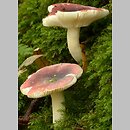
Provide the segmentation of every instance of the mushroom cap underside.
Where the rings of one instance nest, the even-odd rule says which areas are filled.
[[[64,63],[60,63],[55,65],[47,66],[41,69],[29,76],[27,80],[21,85],[20,89],[23,94],[28,96],[30,98],[38,98],[51,94],[51,93],[61,91],[66,89],[73,85],[82,74],[83,72],[82,68],[78,65],[76,64]]]

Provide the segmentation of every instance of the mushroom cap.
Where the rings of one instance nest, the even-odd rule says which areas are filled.
[[[91,23],[108,15],[109,13],[110,12],[106,9],[93,7],[89,6],[85,6],[77,4],[67,3],[61,3],[59,4],[54,4],[49,6],[48,9],[48,10],[50,14],[45,18],[43,18],[43,25],[46,26],[58,26],[66,28],[77,27],[81,27],[90,25]]]
[[[59,63],[61,64],[57,64],[49,66],[44,67],[40,69],[36,72],[29,76],[27,80],[21,85],[20,89],[23,94],[28,96],[30,98],[39,98],[50,94],[54,92],[62,91],[68,88],[73,85],[82,74],[83,72],[82,68],[78,65],[77,64],[65,63]]]

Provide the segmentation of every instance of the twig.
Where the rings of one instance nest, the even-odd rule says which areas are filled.
[[[33,110],[34,106],[36,106],[36,105],[39,100],[40,99],[35,99],[33,100],[32,100],[24,116],[19,118],[18,120],[18,124],[21,125],[27,125],[29,121],[30,117],[29,117]]]
[[[82,50],[82,67],[85,72],[87,69],[87,57],[85,53],[85,45],[81,43],[80,46]]]

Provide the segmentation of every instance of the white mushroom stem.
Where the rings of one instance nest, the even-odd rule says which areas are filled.
[[[68,48],[73,58],[79,63],[82,59],[82,52],[79,41],[80,28],[68,28],[67,33],[67,38]]]
[[[57,123],[55,122],[59,120],[62,119],[63,115],[62,111],[66,110],[65,109],[65,106],[63,105],[64,101],[65,101],[63,92],[55,92],[51,94],[52,101],[52,105],[53,117],[53,123]]]

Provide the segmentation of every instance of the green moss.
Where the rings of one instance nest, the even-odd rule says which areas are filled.
[[[95,92],[98,93],[95,97],[94,102],[95,104],[88,114],[87,112],[83,117],[82,116],[81,122],[85,122],[83,124],[85,125],[86,123],[86,128],[92,130],[101,130],[106,129],[104,130],[109,130],[111,129],[112,119],[112,66],[111,68],[112,64],[112,37],[111,30],[112,30],[111,23],[101,34],[96,40],[94,45],[92,47],[91,53],[93,53],[92,58],[92,59],[89,64],[88,71],[89,75],[89,80],[92,81],[95,79],[98,79],[97,85],[98,91]],[[92,93],[94,92],[90,93],[90,99],[94,97]]]
[[[105,18],[97,21],[92,24],[88,27],[81,28],[80,37],[80,41],[86,45],[86,51],[88,62],[88,67],[87,72],[85,72],[75,85],[65,91],[66,106],[65,117],[64,119],[58,122],[57,130],[76,130],[80,129],[87,130],[112,130],[112,36],[111,13]],[[19,16],[18,23],[19,21],[18,29],[19,33],[18,34],[19,53],[18,54],[19,65],[28,57],[33,54],[33,50],[38,47],[42,49],[44,57],[52,64],[64,62],[76,63],[69,53],[67,46],[66,33],[66,29],[55,27],[56,28],[43,27],[42,22],[42,18],[46,17],[48,13],[47,8],[50,4],[62,2],[68,2],[64,0],[22,0],[19,4],[19,10],[18,14]],[[50,96],[44,98],[44,104],[40,103],[37,109],[31,115],[31,119],[29,125],[27,129],[32,130],[49,130],[53,129],[51,103]],[[90,1],[82,0],[70,0],[70,2],[99,7],[103,6],[111,11],[111,1],[97,0]],[[25,112],[31,100],[19,93],[19,115],[23,115]],[[32,66],[28,68],[28,72],[19,77],[19,86],[22,84],[29,74],[33,73],[36,68]]]

